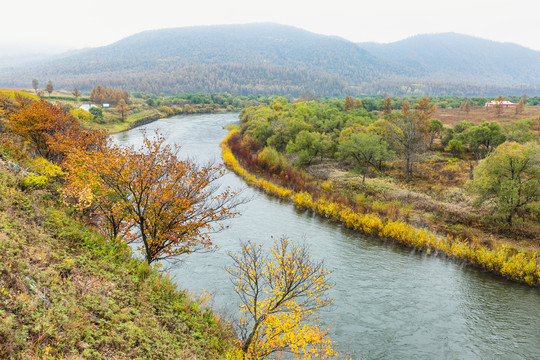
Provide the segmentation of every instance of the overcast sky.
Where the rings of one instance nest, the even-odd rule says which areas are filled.
[[[299,27],[316,33],[339,36],[355,42],[391,42],[424,33],[456,32],[502,42],[513,42],[540,51],[540,0],[523,0],[514,2],[498,0],[457,0],[449,1],[425,0],[326,0],[276,0],[268,1],[246,0],[154,0],[150,1],[100,0],[89,1],[65,0],[6,0],[0,8],[0,44],[30,44],[66,48],[96,47],[106,45],[143,30],[200,25],[263,22],[275,22]]]

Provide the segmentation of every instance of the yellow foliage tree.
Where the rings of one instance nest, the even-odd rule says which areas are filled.
[[[327,278],[329,271],[324,268],[323,262],[315,262],[305,248],[296,246],[284,237],[274,243],[269,255],[263,251],[261,246],[248,241],[242,244],[242,251],[238,254],[230,254],[234,264],[227,269],[232,278],[235,289],[241,300],[241,317],[239,327],[241,346],[245,358],[262,359],[273,353],[286,351],[292,352],[297,359],[322,358],[329,358],[335,355],[331,341],[326,330],[320,328],[318,320],[314,315],[316,311],[332,302],[327,293],[332,286]]]

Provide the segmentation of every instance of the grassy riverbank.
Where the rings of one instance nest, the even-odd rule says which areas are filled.
[[[16,175],[7,169],[3,161],[0,165],[0,358],[41,358],[45,359],[66,358],[120,359],[131,358],[159,359],[172,358],[223,358],[233,343],[233,338],[211,311],[201,304],[189,299],[189,294],[177,288],[168,277],[133,257],[128,246],[122,243],[108,241],[84,225],[73,212],[58,202],[55,184],[50,184],[41,189],[28,187],[22,175]]]
[[[292,201],[298,208],[311,210],[332,221],[339,221],[348,227],[370,235],[395,241],[403,245],[431,253],[441,254],[464,261],[482,269],[498,274],[506,278],[533,286],[540,286],[540,264],[538,252],[533,250],[529,251],[525,250],[521,251],[505,245],[489,248],[474,239],[465,239],[449,235],[438,236],[426,228],[418,228],[401,220],[393,220],[376,213],[367,211],[341,197],[339,193],[334,192],[331,182],[318,185],[316,181],[310,182],[304,179],[296,180],[295,186],[301,189],[296,191],[284,186],[277,185],[269,181],[250,173],[239,162],[231,150],[230,141],[233,136],[240,136],[236,130],[232,130],[222,143],[223,158],[228,167],[244,178],[251,185],[259,188],[272,195]],[[300,177],[293,169],[287,169],[286,177],[291,181]]]

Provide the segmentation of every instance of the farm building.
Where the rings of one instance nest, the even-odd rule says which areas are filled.
[[[504,100],[500,102],[493,100],[494,101],[487,102],[485,105],[486,108],[492,108],[499,104],[499,103],[502,104],[502,107],[507,108],[514,108],[518,105],[509,101]]]

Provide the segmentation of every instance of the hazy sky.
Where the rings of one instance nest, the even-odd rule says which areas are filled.
[[[0,8],[0,43],[52,45],[70,48],[94,47],[106,45],[143,30],[198,25],[261,22],[274,22],[296,26],[317,33],[340,36],[355,42],[373,41],[378,42],[392,42],[414,35],[424,33],[455,32],[503,42],[513,42],[540,51],[540,0],[524,0],[513,2],[506,0],[457,0],[449,1],[425,0],[325,0],[276,0],[268,1],[246,0],[154,0],[150,1],[98,0],[84,2],[75,0],[5,0]]]

